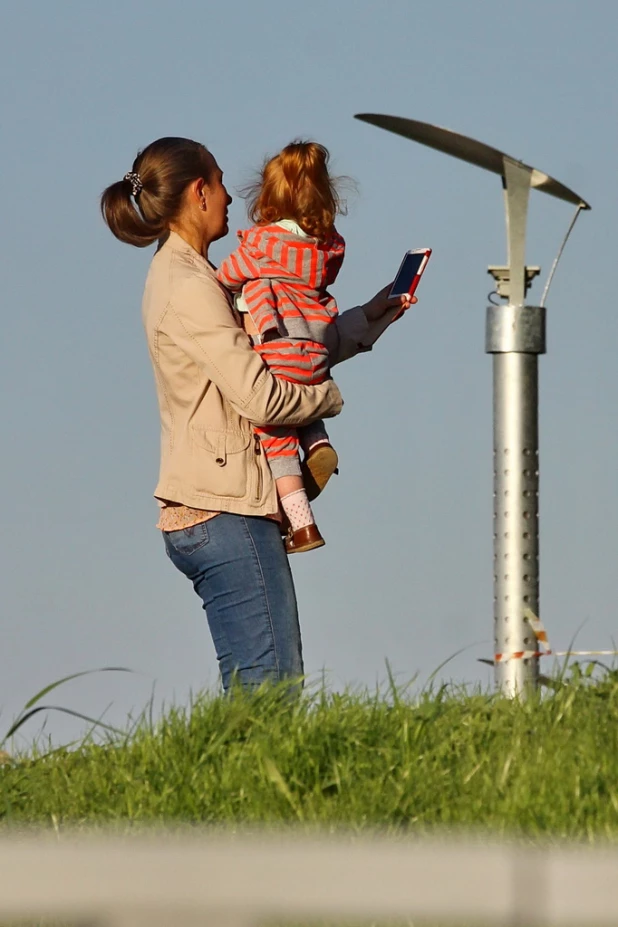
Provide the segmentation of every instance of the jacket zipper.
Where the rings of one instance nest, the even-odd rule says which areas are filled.
[[[262,493],[262,475],[260,463],[256,458],[257,473],[257,479],[256,500],[260,501]],[[257,459],[262,453],[261,442],[258,434],[254,434],[254,450]]]

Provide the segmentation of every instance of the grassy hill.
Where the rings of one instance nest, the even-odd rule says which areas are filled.
[[[306,694],[298,701],[278,687],[229,698],[199,697],[189,710],[174,708],[155,726],[145,719],[126,736],[41,755],[36,750],[0,767],[0,822],[3,826],[29,823],[51,825],[173,820],[216,824],[291,822],[332,827],[424,830],[439,825],[482,827],[498,833],[524,834],[530,837],[575,836],[590,840],[618,837],[618,674],[611,672],[595,682],[578,674],[556,692],[523,704],[446,688],[407,698],[394,691],[384,694]]]

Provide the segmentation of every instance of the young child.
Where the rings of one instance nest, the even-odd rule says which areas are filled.
[[[249,217],[256,224],[248,230],[239,232],[240,246],[219,266],[218,279],[236,295],[236,308],[249,314],[252,324],[245,327],[254,334],[254,346],[275,376],[294,382],[316,385],[330,376],[328,351],[325,345],[328,328],[336,322],[337,304],[326,288],[335,281],[344,257],[345,245],[333,222],[341,207],[334,180],[328,172],[329,152],[318,143],[295,141],[266,163],[257,181],[249,190]],[[282,427],[256,428],[276,482],[280,503],[289,525],[286,546],[288,553],[312,550],[325,544],[316,524],[309,501],[319,494],[337,467],[338,459],[321,421],[296,430]],[[299,446],[305,454],[301,468]]]

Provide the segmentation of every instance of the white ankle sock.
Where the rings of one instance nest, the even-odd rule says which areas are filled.
[[[312,452],[312,451],[320,446],[325,445],[330,445],[330,440],[327,438],[319,438],[308,445],[306,453],[308,454]]]
[[[307,495],[304,489],[299,489],[280,498],[282,507],[293,531],[315,523],[315,521]]]

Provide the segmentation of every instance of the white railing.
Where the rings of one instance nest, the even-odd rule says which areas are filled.
[[[215,927],[248,927],[269,921],[303,923],[319,920],[342,924],[420,920],[442,924],[584,926],[618,924],[618,849],[572,846],[539,848],[477,839],[314,838],[300,835],[189,835],[183,832],[128,837],[48,835],[0,837],[0,922],[48,917],[67,923],[124,927],[192,927],[211,924]]]

